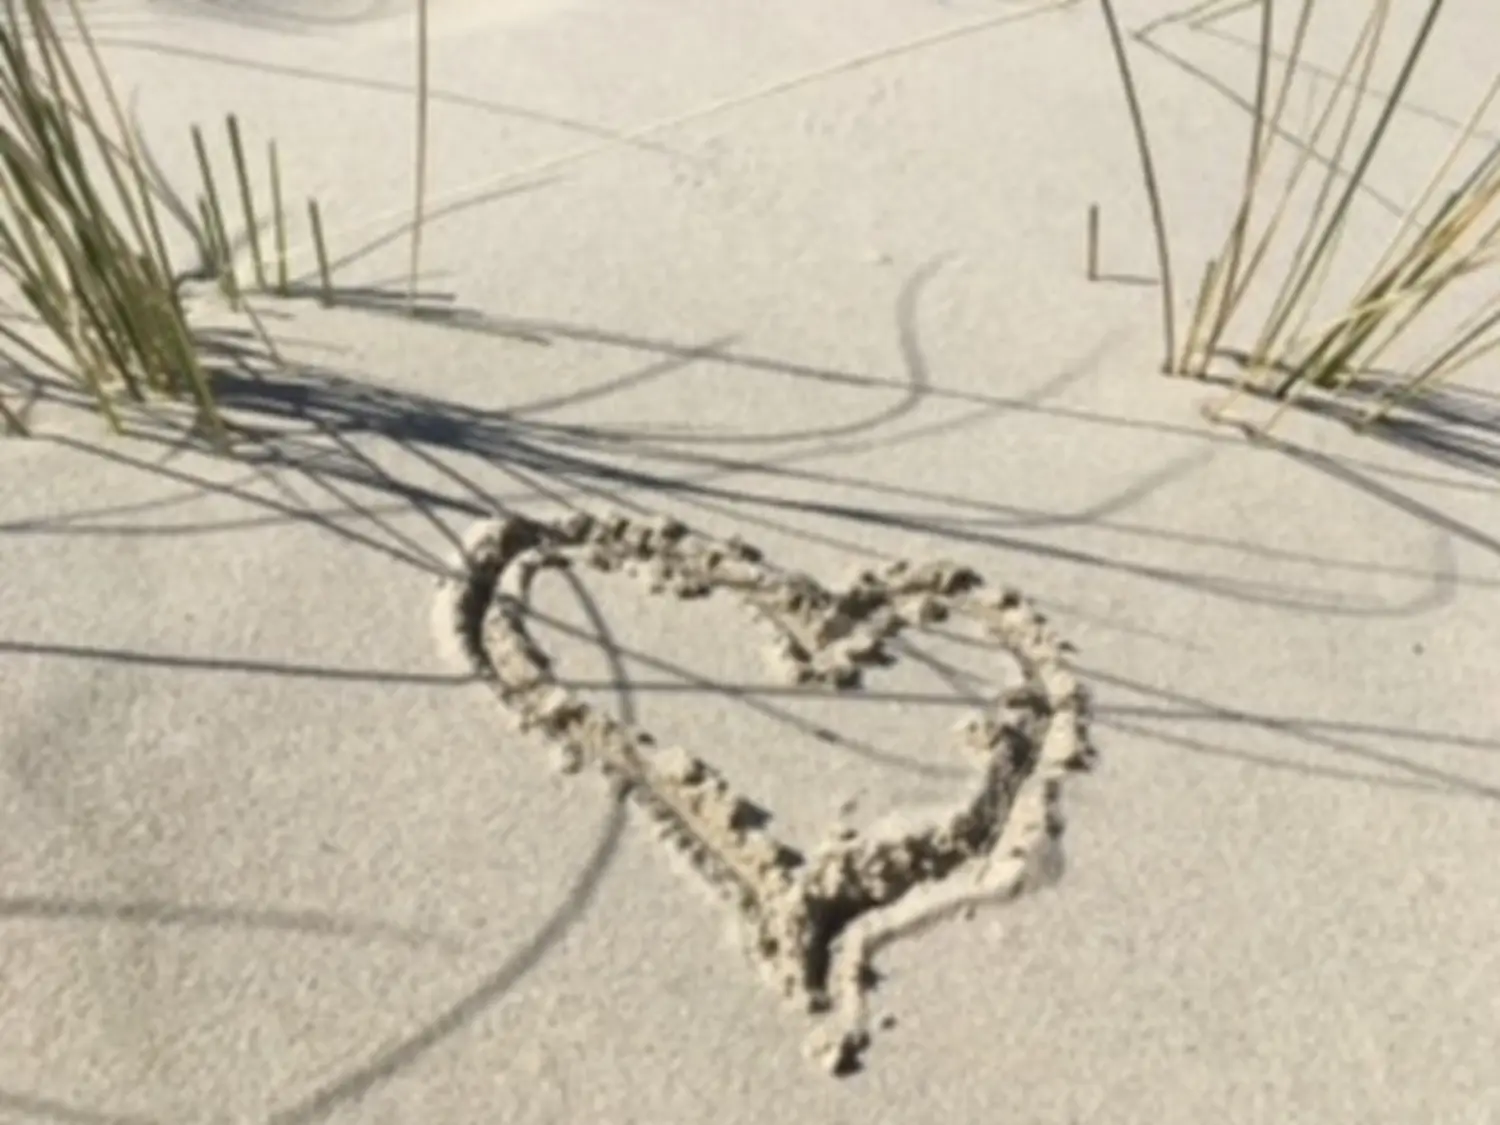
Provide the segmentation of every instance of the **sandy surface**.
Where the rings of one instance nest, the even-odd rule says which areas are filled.
[[[206,455],[164,414],[118,439],[56,389],[34,412],[41,438],[0,445],[0,1122],[609,1122],[1426,1123],[1500,1123],[1500,706],[1493,652],[1500,625],[1500,369],[1480,370],[1450,421],[1403,445],[1298,416],[1262,448],[1199,417],[1213,388],[1160,378],[1155,268],[1136,160],[1096,6],[1037,13],[999,0],[719,0],[687,3],[455,0],[436,4],[427,318],[352,306],[356,289],[400,284],[411,182],[410,27],[405,4],[96,0],[96,29],[161,167],[177,181],[193,170],[187,127],[236,110],[254,149],[277,137],[291,197],[322,199],[347,305],[261,301],[286,364],[225,375],[225,401],[247,437],[236,461]],[[876,949],[871,1038],[860,1073],[834,1080],[803,1052],[811,1018],[758,975],[731,910],[593,770],[562,773],[543,729],[522,732],[432,625],[465,535],[491,517],[558,519],[579,508],[739,539],[828,589],[901,560],[950,560],[1045,611],[1091,704],[1095,768],[1063,775],[1055,806],[1066,826],[1034,891]],[[981,768],[953,729],[1025,673],[1024,664],[940,626],[910,628],[856,689],[831,693],[762,660],[766,633],[729,598],[649,598],[638,580],[577,565],[537,576],[525,620],[575,700],[709,764],[767,812],[775,839],[809,852],[841,822],[875,839],[952,813]],[[1184,275],[1213,252],[1242,169],[1251,22],[1242,13],[1210,28],[1160,26],[1136,55]],[[1377,231],[1414,192],[1495,69],[1483,2],[1454,3],[1396,127],[1400,141],[1359,199],[1355,230]],[[1082,277],[1083,215],[1102,206],[1105,283]],[[1119,5],[1133,29],[1171,11],[1145,2]]]

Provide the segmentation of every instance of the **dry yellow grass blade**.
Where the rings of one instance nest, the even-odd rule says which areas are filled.
[[[1251,352],[1261,363],[1283,350],[1285,339],[1298,337],[1317,303],[1338,251],[1351,203],[1378,148],[1383,129],[1396,103],[1388,101],[1347,179],[1345,189],[1325,219],[1354,131],[1390,13],[1389,0],[1378,0],[1331,93],[1328,109],[1331,115],[1338,105],[1342,89],[1351,89],[1349,106],[1318,192],[1272,309]],[[1288,322],[1296,317],[1296,325],[1288,330]],[[1350,81],[1357,67],[1358,77]]]
[[[428,147],[428,127],[430,112],[429,85],[429,10],[427,0],[419,0],[416,9],[417,70],[416,93],[416,122],[414,182],[415,197],[412,230],[408,294],[409,306],[414,310],[417,304],[422,240],[425,212]]]
[[[1223,314],[1224,331],[1250,288],[1286,219],[1288,208],[1307,171],[1339,104],[1338,91],[1343,85],[1342,80],[1325,103],[1316,123],[1301,145],[1298,157],[1284,184],[1280,197],[1234,287],[1222,298],[1229,305]],[[1278,107],[1272,118],[1266,144],[1267,159],[1262,162],[1262,168],[1268,166],[1269,148],[1280,133],[1286,103],[1299,66],[1313,7],[1310,2],[1305,2],[1300,12],[1278,92]],[[1333,180],[1326,177],[1290,269],[1294,270],[1303,259],[1310,244],[1309,234],[1322,211]],[[1347,76],[1377,29],[1379,9],[1373,9],[1342,73]],[[1212,345],[1201,347],[1199,374],[1203,374],[1215,355],[1222,332]],[[1195,329],[1206,320],[1210,305],[1200,301],[1194,316]],[[1347,141],[1341,139],[1331,163],[1336,166]],[[1264,179],[1257,179],[1250,190],[1260,191]],[[1192,356],[1185,356],[1185,363],[1192,363]]]
[[[1273,113],[1268,124],[1265,113],[1270,71],[1270,51],[1259,52],[1258,59],[1252,125],[1244,186],[1240,203],[1223,250],[1213,261],[1226,263],[1223,269],[1214,268],[1207,276],[1213,279],[1201,294],[1189,332],[1188,343],[1176,366],[1179,371],[1190,371],[1198,377],[1205,376],[1207,366],[1232,316],[1236,303],[1234,296],[1241,273],[1242,257],[1254,204],[1266,165],[1266,154],[1282,116],[1311,7],[1305,3],[1297,35]],[[1261,41],[1270,43],[1273,33],[1273,6],[1265,3],[1262,7]],[[1194,367],[1191,357],[1195,350],[1201,353],[1201,361]]]
[[[1273,28],[1271,0],[1262,0],[1249,154],[1241,195],[1220,251],[1205,271],[1176,370],[1202,376],[1219,355],[1235,356],[1239,367],[1234,389],[1215,414],[1246,393],[1267,394],[1284,402],[1271,418],[1272,425],[1289,403],[1312,389],[1335,395],[1362,393],[1374,368],[1421,325],[1452,312],[1473,280],[1500,266],[1500,145],[1475,162],[1455,187],[1451,179],[1500,96],[1500,73],[1495,76],[1360,283],[1328,313],[1324,290],[1344,260],[1351,207],[1379,151],[1444,7],[1444,0],[1427,0],[1409,37],[1400,45],[1399,70],[1389,89],[1378,94],[1371,125],[1361,123],[1372,77],[1395,22],[1392,0],[1375,0],[1319,108],[1313,123],[1260,232],[1252,233],[1252,219],[1270,188],[1268,168],[1308,35],[1315,0],[1303,0],[1277,84],[1270,81]],[[1363,415],[1370,422],[1500,349],[1500,298],[1487,303],[1424,364],[1376,396]],[[1273,250],[1288,241],[1289,258],[1249,348],[1226,347],[1237,313]],[[1288,227],[1293,202],[1315,156],[1328,168],[1294,233]],[[1326,157],[1321,143],[1329,134],[1335,138]]]

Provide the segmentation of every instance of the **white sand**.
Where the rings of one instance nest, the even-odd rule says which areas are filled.
[[[232,394],[234,420],[270,432],[231,462],[189,448],[167,418],[124,440],[56,393],[32,417],[43,438],[0,444],[0,1122],[579,1122],[1456,1123],[1500,1122],[1500,704],[1493,653],[1500,622],[1500,368],[1477,369],[1465,405],[1489,423],[1449,426],[1442,456],[1295,416],[1266,449],[1198,417],[1211,388],[1160,378],[1157,290],[1082,278],[1083,212],[1101,202],[1107,273],[1155,276],[1136,158],[1096,5],[1027,17],[1001,0],[715,0],[701,3],[445,0],[433,15],[432,197],[454,205],[426,233],[427,284],[473,314],[436,324],[300,302],[259,304],[289,367]],[[833,1081],[802,1055],[807,1018],[779,1003],[726,932],[726,914],[595,777],[559,775],[537,733],[522,734],[433,641],[430,608],[460,535],[498,511],[553,516],[571,506],[671,516],[831,583],[895,558],[952,558],[1046,609],[1094,700],[1098,768],[1065,781],[1065,867],[1053,886],[879,950],[878,1029],[860,1074]],[[666,602],[584,570],[538,579],[534,633],[582,698],[708,760],[772,812],[775,834],[809,848],[841,816],[868,828],[953,802],[973,770],[949,734],[998,674],[993,655],[945,638],[920,638],[859,697],[791,691],[760,664],[761,635],[728,602]],[[397,285],[407,262],[411,48],[406,5],[97,1],[96,30],[164,170],[192,183],[187,126],[237,111],[255,152],[277,137],[292,200],[322,199],[342,286]],[[1216,244],[1240,175],[1251,61],[1247,13],[1208,29],[1162,28],[1154,41],[1225,87],[1136,45],[1184,290]],[[1495,69],[1489,0],[1452,2],[1370,184],[1396,206],[1412,198]],[[894,46],[929,44],[610,147],[602,141]],[[1354,237],[1390,221],[1380,199],[1363,194]],[[1170,8],[1122,2],[1130,28]]]

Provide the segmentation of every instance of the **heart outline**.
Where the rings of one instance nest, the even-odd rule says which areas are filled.
[[[974,570],[943,560],[918,566],[902,561],[860,573],[841,591],[771,565],[758,550],[737,539],[715,540],[665,516],[647,521],[579,512],[550,522],[518,516],[479,521],[464,537],[453,573],[441,582],[436,621],[440,637],[476,677],[489,685],[521,731],[540,731],[561,755],[561,768],[573,773],[589,760],[655,822],[663,839],[740,914],[750,954],[783,996],[825,1016],[809,1038],[809,1053],[835,1075],[854,1071],[870,1038],[867,997],[874,953],[891,941],[983,903],[1005,901],[1055,879],[1060,868],[1061,785],[1064,774],[1090,766],[1096,754],[1088,736],[1089,698],[1065,660],[1070,648],[1017,590],[988,586]],[[780,842],[764,828],[765,817],[712,766],[682,750],[659,750],[649,733],[620,723],[573,696],[551,673],[551,660],[525,629],[530,588],[537,573],[579,562],[604,572],[633,571],[647,579],[649,590],[691,600],[728,588],[772,631],[771,663],[794,683],[846,690],[859,687],[863,668],[892,662],[884,646],[907,627],[963,616],[978,624],[988,639],[1015,658],[1024,681],[962,727],[967,745],[985,757],[972,793],[937,822],[898,836],[864,837],[851,829],[836,833],[810,856]],[[968,867],[974,876],[966,885],[951,878]]]

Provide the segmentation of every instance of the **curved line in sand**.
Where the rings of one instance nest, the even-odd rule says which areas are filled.
[[[1053,880],[1060,871],[1061,791],[1063,776],[1092,762],[1088,697],[1067,664],[1068,647],[1018,592],[989,586],[973,571],[944,561],[918,565],[900,561],[863,572],[841,591],[773,566],[744,542],[711,540],[672,520],[577,514],[550,523],[519,517],[480,522],[465,537],[455,576],[442,583],[434,625],[451,657],[489,685],[521,731],[541,731],[569,773],[592,764],[649,816],[671,854],[733,907],[744,927],[750,958],[783,996],[821,1017],[809,1041],[810,1054],[834,1074],[854,1070],[870,1038],[867,1001],[873,955],[889,943],[982,904],[1005,901]],[[722,590],[733,593],[771,634],[768,661],[791,683],[832,690],[857,689],[864,668],[892,662],[887,646],[907,627],[955,618],[969,622],[996,649],[1014,656],[1024,680],[962,726],[964,744],[981,761],[969,794],[936,817],[869,835],[838,827],[810,856],[771,836],[763,813],[708,763],[681,749],[659,749],[649,733],[595,711],[558,682],[550,658],[527,632],[530,586],[540,571],[578,566],[641,577],[651,591],[692,600]]]

